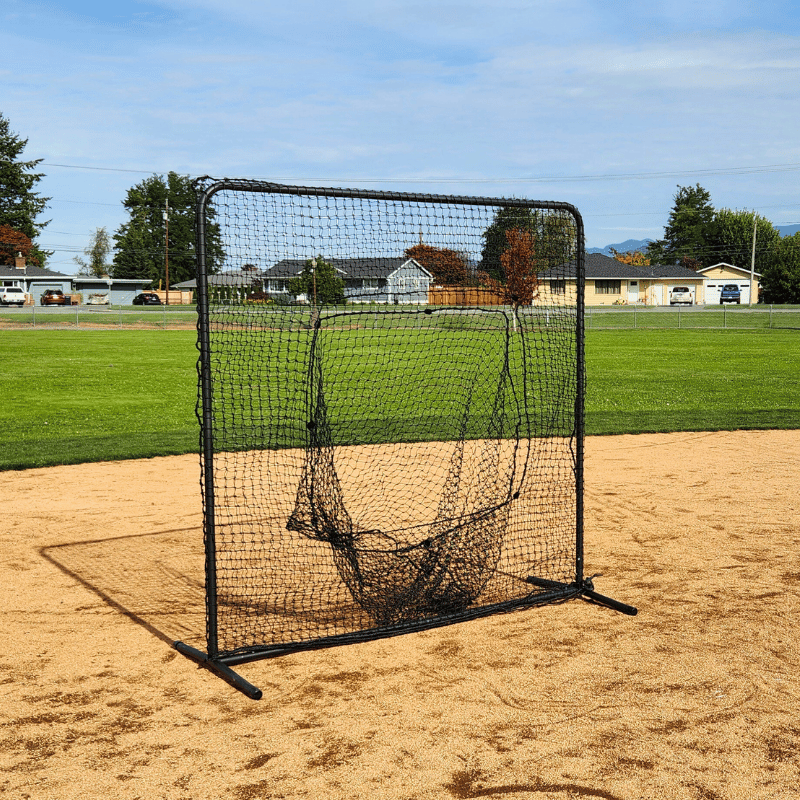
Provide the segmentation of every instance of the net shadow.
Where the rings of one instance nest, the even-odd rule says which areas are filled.
[[[203,573],[203,549],[202,536],[197,529],[175,529],[155,532],[49,546],[39,549],[42,557],[95,594],[107,605],[124,615],[170,646],[178,639],[191,643],[202,644],[205,639],[205,589]]]

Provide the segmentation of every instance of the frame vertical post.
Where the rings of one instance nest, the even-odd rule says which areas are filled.
[[[213,400],[210,358],[210,337],[207,268],[205,234],[207,204],[216,187],[212,186],[205,189],[196,206],[198,342],[200,357],[198,364],[200,389],[201,445],[203,460],[202,478],[204,485],[204,532],[206,587],[206,620],[208,656],[213,659],[218,653],[218,620],[217,607],[214,466],[213,420],[212,405]]]
[[[576,278],[576,387],[575,410],[575,434],[576,526],[576,571],[575,582],[577,586],[582,586],[584,578],[584,447],[585,425],[585,331],[584,322],[585,300],[585,253],[584,230],[582,218],[577,209],[573,209],[577,231]]]

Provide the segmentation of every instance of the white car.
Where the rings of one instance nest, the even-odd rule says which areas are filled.
[[[682,287],[678,286],[673,288],[670,294],[670,305],[683,304],[693,305],[693,296],[689,287]]]
[[[0,304],[5,305],[10,305],[15,304],[21,306],[23,306],[25,302],[25,292],[21,287],[6,286],[4,287],[0,287]]]

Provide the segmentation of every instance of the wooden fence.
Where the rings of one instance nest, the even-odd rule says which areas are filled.
[[[478,287],[438,286],[434,286],[429,288],[428,301],[430,305],[481,306],[503,305],[507,302],[502,293],[491,289]]]

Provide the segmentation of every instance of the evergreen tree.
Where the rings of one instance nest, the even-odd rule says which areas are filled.
[[[534,270],[538,272],[564,265],[574,258],[577,251],[577,231],[573,220],[557,213],[538,211],[530,208],[502,207],[496,212],[494,220],[482,235],[484,244],[478,269],[480,274],[501,284],[507,283],[508,279],[502,257],[509,246],[508,231],[515,231],[529,234],[533,255]]]
[[[33,242],[29,254],[29,260],[41,266],[45,265],[46,259],[53,251],[43,251],[36,245],[35,238],[49,222],[37,222],[36,218],[45,209],[50,198],[43,198],[33,189],[44,175],[34,170],[43,159],[24,161],[20,157],[27,144],[28,139],[22,139],[11,131],[9,121],[0,112],[0,225],[4,225],[22,234]]]
[[[690,260],[683,263],[690,264],[696,262],[703,266],[708,266],[715,261],[708,262],[707,235],[715,213],[708,191],[696,183],[695,187],[679,187],[674,197],[674,203],[665,232],[664,239],[653,242],[648,246],[646,256],[655,264],[673,264],[681,262],[685,258]]]
[[[344,280],[340,278],[332,265],[318,256],[314,261],[308,259],[301,274],[288,282],[288,293],[294,296],[305,294],[309,302],[315,305],[340,305],[345,303]]]
[[[196,278],[195,236],[194,223],[195,192],[190,178],[170,171],[166,178],[157,175],[147,178],[129,190],[123,204],[130,214],[130,219],[121,225],[114,236],[115,248],[113,275],[117,278],[144,278],[153,282],[166,281],[166,256],[168,251],[170,285]],[[209,275],[215,273],[222,265],[224,254],[219,227],[214,221],[214,210],[209,206],[206,228],[206,258]],[[165,247],[166,225],[164,217],[168,202],[169,208],[169,244]]]

